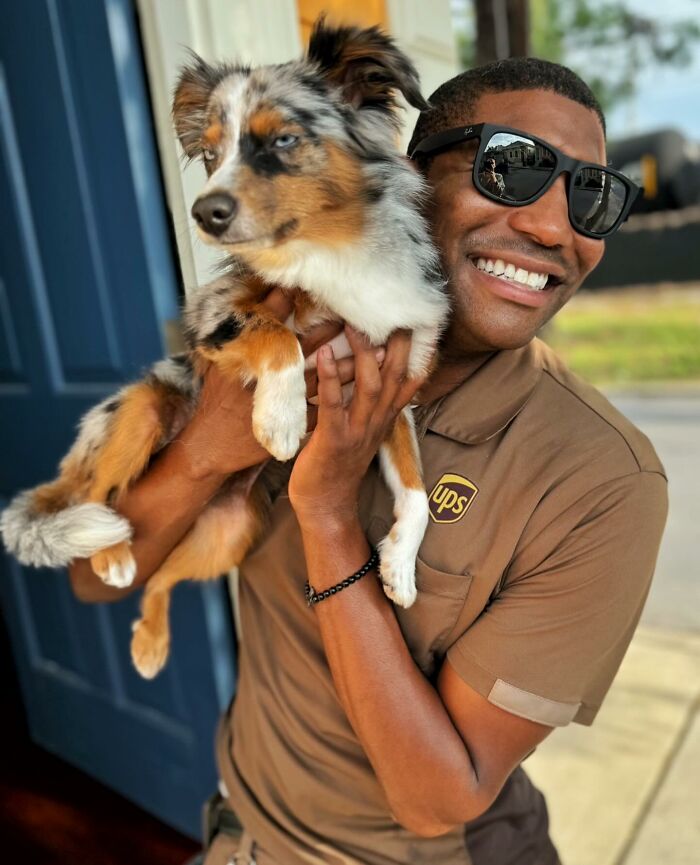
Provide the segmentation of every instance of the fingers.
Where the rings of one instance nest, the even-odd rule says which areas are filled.
[[[342,386],[332,348],[325,344],[318,351],[318,394],[319,402],[317,427],[321,432],[340,437],[344,428],[345,416],[342,393]]]
[[[318,376],[317,369],[308,369],[305,373],[307,401],[314,405],[318,405]],[[354,358],[344,358],[346,359],[336,360],[336,364],[339,378],[342,386],[354,380]]]
[[[368,426],[375,408],[380,398],[382,390],[382,378],[375,354],[375,349],[371,344],[368,338],[346,325],[346,335],[355,357],[355,389],[350,408],[350,423],[360,428],[364,428]]]
[[[332,347],[326,344],[318,350],[317,395],[314,395],[314,370],[307,370],[307,398],[314,404],[319,404],[318,429],[333,429],[340,435],[347,423],[357,432],[374,436],[386,429],[415,394],[422,382],[409,379],[407,374],[413,335],[408,331],[398,331],[389,338],[383,362],[381,358],[384,350],[372,346],[367,338],[346,325],[347,340],[355,358],[335,359]],[[348,384],[354,380],[355,389],[348,409],[344,409]]]
[[[381,408],[386,411],[399,412],[417,389],[420,383],[409,380],[408,375],[408,365],[410,356],[412,337],[411,331],[399,330],[392,334],[387,344],[387,354],[382,369],[383,392],[382,393]]]
[[[337,359],[336,360],[337,367],[340,380],[343,387],[344,401],[347,403],[348,388],[346,386],[352,383],[355,378],[355,360],[353,356]],[[315,367],[312,369],[307,369],[305,373],[307,400],[312,404],[318,404],[317,393],[318,395],[318,375]],[[377,363],[381,367],[386,353],[384,347],[380,347],[374,350]],[[331,349],[334,343],[330,342]]]

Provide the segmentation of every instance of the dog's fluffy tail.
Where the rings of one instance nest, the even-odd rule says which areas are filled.
[[[87,503],[71,506],[53,513],[37,513],[33,507],[33,490],[28,490],[18,494],[0,516],[0,529],[6,548],[23,564],[38,567],[59,567],[68,565],[74,558],[86,558],[103,549],[131,538],[133,529],[127,520],[105,505]]]

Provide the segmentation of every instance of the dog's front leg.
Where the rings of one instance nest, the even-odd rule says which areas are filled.
[[[198,350],[209,360],[215,363],[224,374],[230,376],[239,375],[247,382],[257,381],[254,395],[252,423],[255,437],[276,460],[286,461],[298,452],[302,438],[306,433],[306,397],[304,373],[304,359],[300,344],[295,334],[261,307],[257,306],[245,313],[245,323],[239,335],[215,350],[201,345]]]

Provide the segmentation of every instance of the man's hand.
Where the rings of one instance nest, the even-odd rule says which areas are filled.
[[[398,414],[411,400],[422,382],[406,378],[411,344],[411,334],[405,331],[396,332],[389,340],[383,365],[378,359],[377,350],[364,337],[346,325],[347,338],[354,355],[355,386],[349,406],[343,403],[343,379],[352,374],[352,366],[336,362],[331,347],[325,346],[318,351],[318,422],[308,443],[299,454],[289,482],[289,496],[300,522],[326,520],[330,521],[351,519],[355,516],[360,483],[379,447],[386,438]]]

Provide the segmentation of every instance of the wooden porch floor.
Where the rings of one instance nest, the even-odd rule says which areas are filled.
[[[17,684],[3,625],[0,619],[0,679],[3,683],[2,749],[0,755],[0,843],[2,862],[20,865],[74,865],[79,862],[95,865],[183,865],[199,849],[197,845],[66,763],[33,744],[28,737]]]

